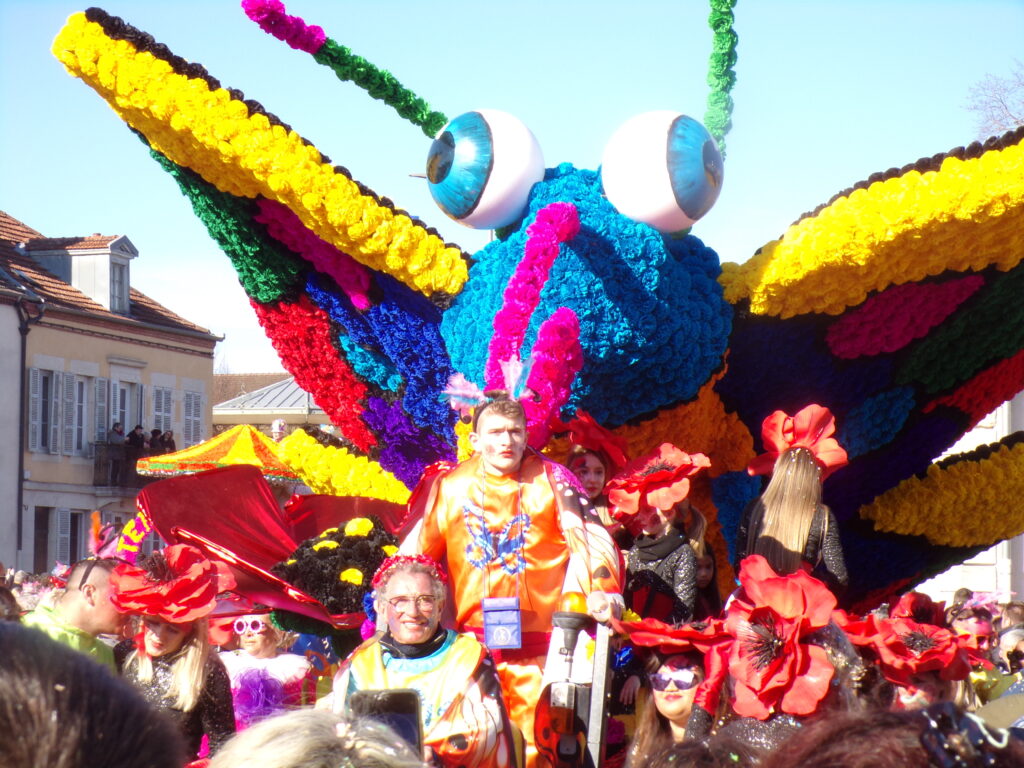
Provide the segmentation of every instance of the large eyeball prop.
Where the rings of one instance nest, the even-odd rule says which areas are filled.
[[[689,228],[710,209],[718,197],[723,179],[723,160],[716,143],[701,123],[685,115],[669,111],[654,111],[635,116],[622,125],[609,140],[602,161],[602,178],[605,195],[621,214],[647,224],[663,233],[673,233]]]
[[[480,110],[462,114],[449,122],[432,143],[427,160],[427,176],[430,193],[443,212],[451,218],[475,229],[495,229],[510,224],[523,214],[530,190],[535,183],[543,179],[544,163],[539,145],[532,133],[520,120],[504,112],[493,110]]]

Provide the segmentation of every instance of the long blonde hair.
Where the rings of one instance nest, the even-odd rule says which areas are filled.
[[[211,654],[208,638],[208,620],[204,618],[195,621],[189,637],[184,642],[178,656],[172,665],[172,675],[166,698],[171,701],[173,708],[185,712],[191,711],[197,704],[205,682],[206,666]],[[126,667],[134,667],[139,681],[152,684],[154,677],[153,661],[147,654],[139,654],[137,650],[133,650],[126,660]]]
[[[786,450],[778,457],[768,486],[756,502],[751,515],[748,531],[747,553],[763,555],[779,574],[793,573],[800,568],[813,519],[821,503],[821,480],[820,469],[810,450],[799,447]]]

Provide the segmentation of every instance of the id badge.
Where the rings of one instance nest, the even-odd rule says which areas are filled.
[[[484,639],[485,645],[492,649],[520,649],[522,644],[521,627],[521,616],[518,597],[505,597],[503,598],[484,598],[482,602]]]

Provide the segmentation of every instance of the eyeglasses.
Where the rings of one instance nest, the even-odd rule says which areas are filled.
[[[674,683],[676,689],[680,691],[685,691],[691,689],[699,683],[698,674],[695,670],[688,668],[684,669],[678,669],[668,673],[657,673],[649,675],[649,680],[653,690],[661,692],[666,690],[670,683]]]
[[[236,634],[240,635],[248,631],[254,633],[260,632],[268,625],[260,619],[253,619],[247,620],[239,618],[234,621],[233,628]]]
[[[388,599],[388,604],[397,611],[404,613],[409,613],[413,609],[413,605],[421,612],[425,614],[431,613],[435,610],[438,600],[434,595],[420,594],[422,595],[412,595],[398,596]]]

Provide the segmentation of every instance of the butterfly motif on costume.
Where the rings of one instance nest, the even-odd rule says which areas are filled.
[[[497,561],[506,573],[514,576],[524,571],[526,566],[523,543],[530,526],[530,517],[524,513],[517,514],[496,533],[491,531],[485,523],[482,508],[470,501],[463,504],[463,515],[471,540],[465,550],[467,561],[479,569],[486,569],[490,563]]]

